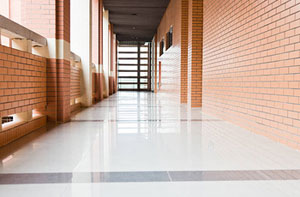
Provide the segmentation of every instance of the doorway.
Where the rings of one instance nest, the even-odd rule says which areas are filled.
[[[118,47],[118,90],[123,91],[151,91],[151,71],[150,62],[151,52],[150,43],[132,42],[119,42]]]

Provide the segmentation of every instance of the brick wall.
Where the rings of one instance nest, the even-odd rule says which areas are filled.
[[[70,37],[70,0],[24,0],[22,3],[22,25],[40,34],[48,39],[48,46],[52,46],[49,50],[49,56],[47,68],[48,73],[47,84],[47,99],[48,103],[47,112],[50,121],[67,122],[70,118],[70,63],[69,59]]]
[[[70,0],[22,0],[21,16],[21,24],[30,29],[42,35],[47,38],[55,38],[64,40],[70,43]]]
[[[36,110],[40,112],[44,112],[46,105],[46,58],[41,57],[25,52],[0,45],[0,116],[14,115],[14,114]],[[12,125],[8,127],[3,127],[0,133],[0,147],[5,145],[25,135],[34,130],[45,126],[46,122],[46,116],[42,115],[39,115],[28,121],[24,121],[20,122],[16,125]]]
[[[21,24],[30,29],[48,38],[55,38],[56,36],[56,0],[22,0],[22,5],[21,18],[22,22]]]
[[[0,116],[4,116],[18,113],[28,111],[34,109],[44,109],[46,105],[46,59],[38,56],[33,55],[29,53],[10,48],[0,45]]]
[[[26,135],[33,131],[43,127],[45,126],[47,121],[47,117],[45,116],[38,116],[29,121],[30,122],[22,123],[18,124],[13,127],[0,132],[0,147],[4,146],[16,140],[21,137]]]
[[[215,114],[222,118],[233,122],[252,131],[268,137],[292,147],[300,149],[300,123],[299,119],[300,111],[300,68],[300,2],[296,0],[271,0],[267,1],[245,0],[204,0],[204,31],[203,100],[204,110]]]
[[[159,48],[159,44],[162,39],[166,40],[166,33],[169,32],[171,26],[173,26],[173,46],[168,49],[162,56],[159,56],[159,49],[157,52],[158,57],[158,61],[161,61],[162,65],[162,82],[160,92],[164,92],[169,93],[173,96],[175,101],[180,103],[180,85],[181,81],[180,79],[181,71],[180,67],[181,47],[180,49],[181,43],[181,0],[171,0],[169,5],[163,17],[157,30],[157,45]]]

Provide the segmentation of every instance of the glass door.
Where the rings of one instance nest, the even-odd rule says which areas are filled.
[[[149,52],[150,44],[148,43],[136,43],[132,44],[124,43],[119,43],[118,48],[118,90],[143,91],[150,91],[151,85],[151,69],[149,65],[150,59],[149,61],[150,56]]]

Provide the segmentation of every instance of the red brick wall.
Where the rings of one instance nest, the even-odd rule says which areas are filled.
[[[27,111],[34,109],[44,109],[46,105],[46,59],[29,53],[10,48],[0,45],[0,116],[9,115]]]
[[[22,0],[21,16],[21,23],[26,27],[48,38],[55,38],[64,40],[70,43],[70,0]]]
[[[21,51],[0,45],[0,117],[33,110],[34,109],[40,112],[44,112],[46,105],[46,58],[40,57],[27,52]],[[28,122],[21,122],[17,125],[13,125],[4,129],[0,133],[0,147],[5,145],[25,135],[34,130],[45,126],[46,122],[46,116],[36,117]]]
[[[26,135],[35,130],[44,127],[46,124],[47,120],[46,116],[41,116],[37,117],[28,122],[19,124],[14,127],[7,129],[1,132],[0,133],[0,147],[1,147],[8,144],[21,137]]]
[[[63,40],[65,41],[64,45],[70,42],[70,0],[24,0],[22,3],[22,25],[23,25],[47,38],[54,38],[58,40]],[[49,117],[49,120],[54,121],[65,122],[69,120],[70,116],[70,61],[65,57],[51,57],[48,61],[48,71],[47,86],[48,88],[47,97],[48,104],[47,109],[47,113]],[[63,46],[63,49],[49,49],[52,50],[49,54],[58,54],[60,50],[64,50],[68,46]]]
[[[22,8],[21,15],[22,25],[48,38],[55,38],[56,36],[56,0],[22,0]]]
[[[224,119],[229,120],[253,131],[300,150],[300,120],[300,102],[299,98],[300,94],[300,17],[300,2],[296,0],[271,0],[267,1],[245,0],[204,0],[204,53],[203,58],[204,62],[203,69],[203,106],[205,111],[213,113]]]
[[[157,52],[158,57],[158,61],[161,61],[162,65],[162,84],[160,92],[165,92],[169,93],[174,96],[174,100],[177,102],[180,102],[180,85],[181,81],[180,79],[181,71],[180,66],[181,48],[181,0],[171,0],[169,5],[163,17],[157,30],[157,48],[159,44],[162,39],[166,40],[166,34],[169,30],[172,25],[173,27],[173,46],[168,49],[162,56],[159,56],[159,47]]]

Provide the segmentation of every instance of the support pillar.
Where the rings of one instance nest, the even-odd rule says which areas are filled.
[[[158,43],[157,34],[155,34],[155,43],[154,41],[155,47],[154,45],[155,51],[154,49],[155,53],[154,57],[155,59],[154,67],[155,65],[154,71],[155,69],[154,78],[154,84],[155,82],[154,89],[154,93],[157,93],[158,92],[157,87],[157,80],[158,82],[157,77],[157,59],[158,53],[157,55],[158,51]]]
[[[35,47],[32,53],[39,53],[48,58],[47,63],[47,108],[45,113],[50,121],[61,122],[67,122],[70,118],[70,45],[70,0],[51,0],[47,1],[21,1],[22,11],[22,18],[21,23],[26,27],[38,33],[47,38],[47,49]],[[42,15],[36,14],[36,8],[43,6],[43,12],[50,13],[46,15]]]
[[[180,98],[181,103],[187,103],[188,101],[188,33],[189,29],[188,24],[188,18],[189,18],[188,14],[189,4],[189,0],[181,0],[181,81]]]
[[[109,14],[108,10],[104,10],[103,13],[103,50],[104,48],[103,52],[103,93],[104,98],[107,98],[109,95],[109,86],[110,68],[110,40],[109,23]]]
[[[203,0],[189,0],[189,9],[188,13],[189,25],[188,30],[189,28],[188,35],[188,88],[189,92],[188,97],[188,103],[190,107],[202,107],[202,57],[203,51],[202,53],[203,47]]]
[[[2,116],[0,116],[0,133],[2,130]]]
[[[92,0],[92,61],[95,65],[96,67],[96,71],[95,75],[96,79],[95,79],[96,97],[96,101],[100,101],[103,99],[101,81],[101,72],[103,61],[103,34],[102,30],[103,22],[103,0]]]

